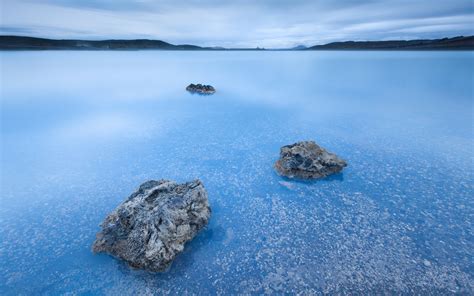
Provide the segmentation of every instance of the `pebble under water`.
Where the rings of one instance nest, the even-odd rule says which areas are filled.
[[[1,52],[1,136],[0,295],[54,295],[63,294],[135,295],[152,294],[317,294],[324,293],[373,294],[387,293],[432,294],[474,294],[474,213],[473,52],[291,52],[89,51]],[[129,269],[125,264],[107,255],[92,255],[91,247],[102,220],[145,180],[168,179],[183,182],[200,177],[208,191],[212,214],[208,227],[189,243],[165,274]],[[317,181],[297,181],[279,177],[272,168],[281,146],[310,139],[349,162],[343,173]],[[217,92],[210,96],[191,95],[184,88],[191,83],[213,84]]]

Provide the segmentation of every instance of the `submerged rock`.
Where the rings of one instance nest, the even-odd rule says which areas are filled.
[[[215,93],[215,89],[214,87],[210,85],[195,84],[191,84],[186,87],[186,90],[192,93],[207,94],[211,94]]]
[[[93,253],[105,252],[125,261],[129,266],[156,272],[166,270],[178,253],[182,251],[186,242],[195,237],[199,230],[203,228],[208,222],[211,212],[208,202],[207,192],[200,180],[180,184],[166,180],[152,180],[144,183],[126,200],[107,216],[101,225],[102,229],[97,235],[92,247]]]
[[[280,159],[275,163],[274,167],[279,174],[291,178],[312,179],[323,178],[329,175],[340,172],[343,168],[347,166],[347,163],[336,155],[327,151],[323,148],[319,146],[313,141],[302,141],[291,145],[283,146],[280,150]]]

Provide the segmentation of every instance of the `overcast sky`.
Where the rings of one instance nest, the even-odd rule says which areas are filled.
[[[450,37],[460,35],[474,35],[474,0],[285,0],[161,0],[1,0],[1,19],[0,34],[37,36],[41,37],[60,38],[102,39],[111,38],[142,38],[159,39],[176,44],[194,44],[204,46],[283,48],[299,45],[311,45],[344,40],[376,40],[430,38]]]

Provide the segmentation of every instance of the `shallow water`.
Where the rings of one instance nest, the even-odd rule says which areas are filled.
[[[106,52],[47,51],[43,52],[1,52],[1,196],[0,219],[0,295],[33,294],[147,294],[318,293],[327,292],[474,293],[474,213],[473,52],[216,52],[138,51]],[[200,178],[206,186],[213,212],[209,227],[188,245],[167,273],[155,274],[134,270],[106,255],[92,255],[90,248],[101,221],[143,181],[163,178],[184,181]],[[310,138],[349,161],[343,173],[321,181],[301,182],[283,179],[272,170],[281,146]],[[191,82],[213,84],[218,92],[211,96],[190,95],[183,89]]]

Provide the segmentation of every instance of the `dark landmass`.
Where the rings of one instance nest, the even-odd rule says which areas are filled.
[[[202,47],[194,45],[190,45],[186,44],[182,45],[175,45],[159,40],[142,39],[122,40],[102,40],[98,41],[90,40],[62,39],[51,39],[20,36],[14,36],[0,35],[0,50],[265,50],[262,48],[249,48],[231,49],[220,47]]]
[[[202,47],[194,45],[175,45],[159,40],[142,39],[126,40],[102,40],[98,41],[90,40],[62,39],[51,39],[20,36],[14,36],[0,35],[0,50],[148,50],[250,50],[269,50],[264,48],[225,48],[217,46],[213,47]],[[457,36],[459,37],[428,40],[370,41],[355,41],[335,42],[323,45],[318,45],[306,48],[302,45],[293,48],[285,49],[270,49],[273,50],[474,50],[474,36]]]
[[[355,41],[335,42],[323,45],[318,45],[310,47],[306,50],[474,50],[474,36],[470,36],[466,37],[462,36],[457,37],[428,40],[416,40],[382,41]]]
[[[132,40],[103,40],[99,41],[66,39],[62,40],[16,36],[0,36],[0,50],[71,50],[127,50],[150,49],[175,50],[196,50],[211,49],[192,45],[175,45],[159,40],[138,39]]]

